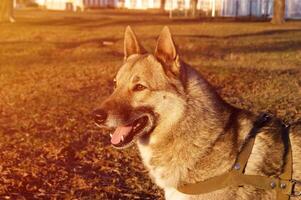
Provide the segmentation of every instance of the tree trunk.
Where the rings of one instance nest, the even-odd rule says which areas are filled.
[[[13,17],[13,0],[0,0],[0,22],[13,22],[15,21]]]
[[[160,10],[163,11],[164,11],[165,7],[166,0],[160,0]]]
[[[197,8],[198,0],[191,0],[191,4],[192,14],[193,17],[197,17]]]
[[[274,0],[274,5],[272,21],[270,21],[274,24],[282,24],[286,21],[284,20],[285,14],[285,0]]]

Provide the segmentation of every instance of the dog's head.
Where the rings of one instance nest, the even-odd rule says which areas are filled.
[[[181,62],[169,30],[166,26],[159,36],[154,55],[147,53],[137,40],[136,36],[129,26],[125,31],[124,48],[125,60],[114,80],[115,88],[114,92],[104,101],[100,107],[93,112],[94,119],[97,125],[108,127],[115,130],[111,136],[111,142],[114,147],[119,148],[124,148],[130,146],[137,138],[143,143],[147,143],[154,134],[154,132],[164,132],[164,129],[170,128],[180,117],[184,109],[185,101],[185,69]]]

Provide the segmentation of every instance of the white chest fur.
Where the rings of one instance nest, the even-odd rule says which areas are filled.
[[[153,155],[151,148],[147,146],[142,145],[138,145],[142,159],[144,164],[147,168],[152,179],[157,185],[163,189],[164,189],[171,186],[168,183],[169,181],[161,177],[164,177],[164,167],[160,166],[155,166],[151,165],[151,159]]]
[[[147,168],[149,171],[151,177],[156,184],[163,189],[164,189],[165,195],[165,199],[168,200],[186,200],[190,198],[188,196],[177,191],[173,186],[177,185],[178,179],[177,173],[174,174],[166,177],[166,173],[176,170],[169,168],[173,166],[168,167],[152,166],[150,162],[152,157],[152,151],[150,147],[139,144],[138,145],[140,152],[140,154],[144,164]]]
[[[151,167],[150,165],[150,161],[152,156],[152,152],[150,147],[143,145],[139,143],[138,142],[138,146],[142,160],[144,164],[147,168],[149,171]]]

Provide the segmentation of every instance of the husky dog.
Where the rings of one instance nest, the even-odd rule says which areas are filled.
[[[115,130],[111,136],[111,142],[113,146],[120,149],[128,147],[136,142],[144,164],[148,170],[153,181],[164,190],[166,199],[171,200],[212,199],[216,200],[229,199],[276,199],[276,192],[269,190],[261,190],[252,186],[234,187],[229,187],[201,195],[188,195],[180,192],[176,189],[183,184],[200,182],[222,174],[231,169],[239,152],[244,144],[257,117],[255,114],[232,106],[227,103],[217,94],[209,83],[195,70],[182,61],[175,46],[172,36],[169,30],[166,26],[159,36],[154,54],[147,53],[138,41],[136,36],[130,27],[126,27],[124,43],[124,62],[117,74],[115,80],[115,90],[94,112],[95,122],[100,126],[108,127]],[[271,119],[267,125],[260,129],[256,136],[255,142],[245,170],[245,174],[268,176],[278,175],[283,171],[284,161],[284,156],[286,149],[281,133],[281,123],[276,119]],[[301,124],[294,124],[290,129],[290,140],[292,149],[293,165],[293,179],[301,180]]]

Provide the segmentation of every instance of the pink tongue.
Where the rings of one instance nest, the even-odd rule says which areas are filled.
[[[124,136],[124,138],[131,132],[132,128],[132,126],[119,126],[121,127],[117,127],[112,136],[111,141],[112,144],[119,144],[121,141],[122,136]]]

